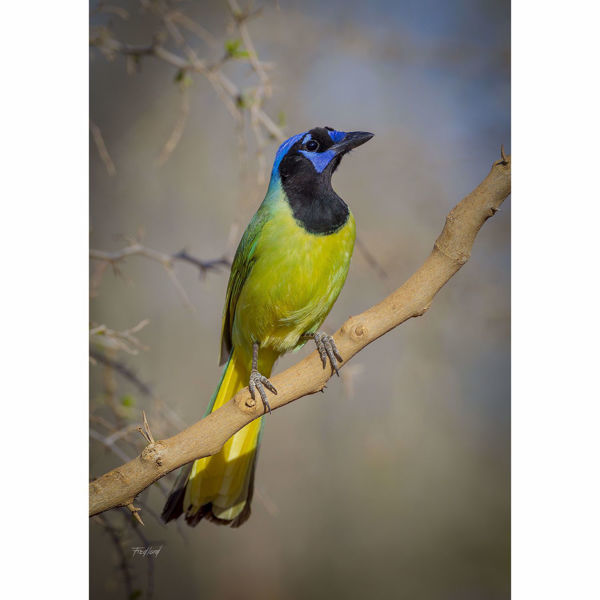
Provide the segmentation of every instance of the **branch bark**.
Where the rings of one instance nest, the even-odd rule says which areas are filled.
[[[475,237],[487,219],[495,214],[510,192],[511,159],[502,153],[502,159],[494,163],[488,176],[447,215],[445,225],[429,256],[420,268],[399,288],[378,304],[362,313],[347,320],[334,336],[336,344],[344,360],[342,367],[356,354],[372,342],[410,318],[423,315],[440,289],[469,259]],[[150,443],[138,457],[98,478],[90,483],[90,517],[112,508],[130,505],[141,491],[170,472],[191,461],[217,453],[231,436],[265,412],[261,401],[255,402],[246,388],[239,392],[224,406],[171,438]],[[317,351],[270,380],[280,393],[269,398],[273,411],[304,396],[321,391],[331,376],[329,369],[323,370]]]

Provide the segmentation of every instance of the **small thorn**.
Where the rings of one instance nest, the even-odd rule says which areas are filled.
[[[503,144],[501,144],[501,156],[502,160],[501,163],[505,165],[506,165],[508,161],[505,153]]]
[[[138,427],[137,429],[142,435],[148,443],[154,443],[155,441],[151,432],[146,415],[145,411],[142,411],[143,417],[143,427]]]
[[[135,507],[132,503],[128,503],[127,507],[131,512],[133,517],[144,527],[144,523],[139,513],[141,509],[139,507]]]

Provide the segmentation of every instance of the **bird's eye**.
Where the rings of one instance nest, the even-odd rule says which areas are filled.
[[[309,140],[306,145],[306,149],[309,151],[313,152],[317,151],[319,147],[319,143],[317,141],[313,140]]]

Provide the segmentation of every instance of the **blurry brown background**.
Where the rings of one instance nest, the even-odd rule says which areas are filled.
[[[509,597],[510,401],[510,204],[486,224],[476,242],[470,262],[444,287],[426,316],[406,323],[359,354],[323,394],[304,398],[267,418],[258,467],[252,518],[237,531],[202,522],[196,529],[157,522],[165,495],[155,486],[142,494],[145,538],[155,547],[163,545],[158,558],[131,557],[131,547],[143,545],[128,516],[112,510],[107,516],[124,549],[133,597],[254,598],[355,598],[492,599]],[[248,26],[261,59],[272,63],[273,95],[264,106],[273,119],[283,110],[289,135],[318,126],[373,131],[377,137],[345,159],[334,177],[334,188],[353,209],[360,238],[388,276],[384,277],[356,250],[347,283],[326,324],[332,332],[349,316],[364,310],[402,283],[427,256],[450,208],[480,182],[498,156],[501,142],[510,151],[509,3],[488,1],[362,2],[292,2],[268,3]],[[91,120],[99,126],[117,171],[111,177],[90,140],[90,247],[110,251],[127,245],[121,236],[144,231],[143,244],[169,254],[185,249],[205,260],[231,253],[267,187],[256,185],[254,144],[247,128],[249,160],[241,160],[238,129],[206,79],[196,75],[189,91],[190,113],[180,142],[162,167],[154,164],[176,121],[181,99],[173,68],[153,58],[142,59],[138,74],[128,76],[122,56],[110,62],[96,49],[91,49]],[[139,423],[144,408],[156,437],[165,437],[200,418],[220,376],[218,362],[221,311],[228,274],[224,271],[201,278],[192,266],[177,263],[175,271],[198,313],[190,312],[160,264],[135,256],[119,266],[122,277],[107,270],[91,303],[91,320],[119,331],[150,319],[138,337],[149,348],[134,356],[118,352],[117,359],[129,366],[178,417],[172,416],[120,376],[113,377],[124,424]],[[100,599],[128,597],[116,545],[103,526],[91,519],[91,597]],[[157,22],[134,2],[124,3],[130,19],[92,13],[92,25],[109,23],[118,39],[134,44],[149,44]],[[224,41],[236,36],[226,30],[230,16],[225,2],[176,3],[220,41],[217,52],[195,41],[200,56],[220,56]],[[106,368],[91,365],[91,413],[111,419],[106,402]],[[121,463],[114,453],[91,439],[91,477]],[[252,83],[251,70],[244,61],[223,68],[241,87]],[[313,347],[280,360],[277,371],[295,362]],[[269,168],[278,144],[271,141],[265,150]],[[133,456],[136,448],[121,440],[120,451]],[[127,439],[142,449],[142,437],[132,432]]]

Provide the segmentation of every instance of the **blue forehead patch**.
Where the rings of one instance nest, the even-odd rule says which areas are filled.
[[[342,141],[346,134],[346,132],[344,132],[333,130],[334,131],[328,130],[328,132],[333,142],[336,143]]]

